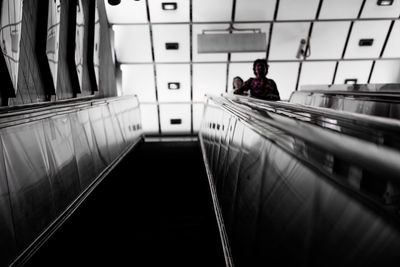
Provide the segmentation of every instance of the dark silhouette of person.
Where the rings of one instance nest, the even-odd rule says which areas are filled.
[[[237,76],[233,78],[233,89],[235,90],[241,87],[242,87],[244,82],[242,78],[238,76]]]
[[[280,96],[275,82],[271,79],[267,78],[266,76],[268,72],[269,65],[267,63],[265,59],[258,59],[253,62],[253,71],[256,77],[248,79],[243,85],[243,86],[235,90],[234,94],[244,95],[249,90],[250,96],[261,99],[275,101],[280,100]]]

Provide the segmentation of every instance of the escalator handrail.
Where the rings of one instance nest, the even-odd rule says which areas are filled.
[[[275,138],[274,143],[280,144],[279,138],[268,133],[265,126],[269,126],[279,130],[283,133],[300,139],[329,153],[368,170],[378,171],[383,175],[385,175],[395,183],[400,184],[400,155],[399,151],[386,147],[377,145],[357,138],[341,134],[291,118],[286,117],[269,111],[266,111],[261,115],[253,110],[236,104],[228,99],[222,97],[208,96],[208,98],[212,100],[224,109],[235,115],[253,129],[269,139]]]
[[[35,106],[31,106],[26,109],[15,110],[11,110],[6,113],[0,113],[0,128],[3,128],[18,124],[30,122],[43,119],[65,114],[79,110],[88,109],[97,106],[106,105],[113,102],[132,99],[136,100],[139,106],[139,102],[136,95],[130,95],[128,96],[118,97],[114,97],[99,99],[94,99],[83,101],[60,103],[55,102],[50,105],[40,106],[42,105]]]
[[[265,109],[265,106],[269,106],[275,108],[282,108],[291,110],[295,112],[304,112],[309,113],[315,115],[327,117],[327,118],[340,119],[351,121],[355,125],[362,124],[388,131],[392,131],[400,134],[400,121],[392,118],[388,118],[357,113],[320,107],[309,106],[305,105],[287,102],[279,101],[268,101],[242,96],[236,96],[224,95],[224,97],[234,101],[238,101],[242,102],[251,103],[252,107],[258,109]]]

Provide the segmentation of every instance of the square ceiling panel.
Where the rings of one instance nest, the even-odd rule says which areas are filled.
[[[300,39],[307,39],[310,23],[275,23],[273,27],[273,31],[271,41],[269,59],[274,60],[296,60],[296,56],[300,43]]]
[[[191,87],[190,82],[190,64],[160,64],[156,66],[157,74],[157,84],[158,98],[159,102],[173,102],[177,101],[180,102],[185,101],[190,102],[190,91]]]
[[[157,105],[155,104],[140,104],[141,122],[143,130],[145,134],[157,134],[159,133],[159,129]]]
[[[233,0],[217,0],[219,1],[211,0],[193,0],[192,7],[193,17],[193,21],[197,22],[218,21],[230,21],[232,16]]]
[[[332,82],[334,71],[337,62],[303,62],[302,69],[299,82],[299,88],[304,85],[324,85],[331,84]]]
[[[321,0],[280,0],[279,8],[278,11],[277,20],[296,20],[311,19],[315,19],[319,2]]]
[[[235,21],[254,21],[273,20],[275,9],[276,4],[276,0],[236,0],[235,17]]]
[[[390,21],[355,21],[354,24],[346,51],[345,58],[374,58],[379,57],[385,39],[390,25]],[[359,43],[361,39],[373,39],[372,46],[360,46]]]
[[[191,104],[160,104],[159,109],[160,107],[160,114],[161,134],[190,134],[191,130]]]
[[[148,1],[150,13],[150,18],[151,22],[189,22],[190,20],[189,16],[190,10],[190,2],[186,0],[176,0],[172,1],[158,0],[152,0]],[[164,3],[176,3],[176,10],[168,10],[170,9],[163,10],[162,5]]]
[[[345,84],[345,80],[348,79],[357,79],[357,83],[361,84],[365,84],[368,83],[368,80],[372,64],[372,61],[366,61],[362,60],[364,61],[345,61],[339,62],[339,63],[334,83],[337,84]]]
[[[400,83],[400,60],[378,60],[380,61],[376,61],[373,72],[372,74],[370,83]]]
[[[389,17],[394,18],[398,18],[400,14],[400,1],[396,0],[393,1],[392,5],[387,6],[383,6],[377,5],[377,0],[367,0],[364,6],[361,16],[361,18],[387,18]]]
[[[350,22],[315,22],[313,28],[312,35],[310,41],[310,54],[309,59],[336,59],[341,58],[343,51],[344,46],[350,26]]]
[[[295,91],[298,73],[299,63],[275,63],[273,62],[268,64],[270,65],[269,72],[267,77],[274,80],[277,85],[278,90],[281,98],[281,100],[288,100],[292,92]]]
[[[266,50],[265,48],[265,52],[258,52],[238,53],[231,53],[231,61],[253,61],[258,58],[265,58],[266,56]],[[259,29],[264,33],[266,33],[267,38],[266,43],[268,42],[268,38],[270,25],[269,23],[257,24],[252,24],[242,23],[240,24],[234,24],[234,27],[238,29],[250,29],[254,28]]]
[[[385,50],[383,54],[383,57],[387,58],[392,57],[400,57],[400,22],[398,19],[394,24],[389,38],[385,48]]]
[[[118,26],[114,25],[112,28],[115,33],[114,38],[114,42],[117,61],[125,63],[152,62],[152,58],[150,36],[149,25],[131,25],[129,26],[123,25]],[[138,36],[140,36],[140,43],[138,40]]]
[[[190,62],[190,42],[189,25],[154,25],[153,28],[154,53],[156,62]]]
[[[192,54],[194,63],[195,62],[212,61],[226,61],[227,59],[227,53],[198,53],[197,36],[198,34],[202,34],[202,31],[211,29],[214,30],[220,29],[224,30],[228,28],[230,24],[193,24],[192,29],[192,44],[193,54]]]
[[[226,83],[226,71],[227,63],[205,64],[201,64],[193,64],[193,101],[204,101],[204,94],[220,95],[221,93],[225,93]]]
[[[233,81],[234,77],[238,76],[242,78],[244,82],[245,81],[246,81],[250,78],[255,76],[252,67],[253,69],[253,63],[233,63],[229,64],[228,86],[228,93],[232,93],[233,91]]]
[[[123,95],[132,94],[137,94],[138,98],[140,102],[155,102],[156,100],[155,88],[154,75],[154,69],[153,65],[143,65],[121,65],[122,75],[122,91]]]
[[[362,4],[363,0],[324,0],[322,4],[319,19],[346,19],[357,18],[359,12]]]
[[[203,103],[198,103],[200,104],[194,104],[192,105],[193,115],[193,130],[194,132],[198,132],[200,129],[203,115],[204,105]]]
[[[113,6],[108,4],[108,1],[104,1],[106,9],[107,18],[109,23],[113,24],[114,23],[144,23],[148,21],[147,16],[146,1],[128,1],[124,0],[118,5]]]

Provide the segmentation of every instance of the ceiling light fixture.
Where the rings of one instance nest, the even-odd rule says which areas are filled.
[[[377,5],[382,6],[389,6],[393,4],[393,0],[378,0],[377,3]]]
[[[374,39],[370,38],[371,39],[360,39],[359,42],[359,46],[372,46],[373,44]]]
[[[180,119],[170,119],[170,124],[173,125],[181,124],[182,122],[182,120]]]
[[[176,90],[180,89],[180,83],[178,82],[169,82],[168,85],[168,89],[172,90]]]
[[[179,48],[179,43],[165,43],[165,46],[167,50],[178,50]]]
[[[260,28],[248,28],[238,29],[231,26],[229,28],[223,29],[207,29],[202,31],[202,34],[197,34],[198,53],[221,53],[246,52],[265,52],[267,47],[266,42],[266,33],[262,32]],[[207,34],[209,32],[212,34]]]
[[[163,2],[162,5],[162,9],[168,11],[176,10],[177,8],[177,3],[175,2]]]
[[[121,0],[108,0],[108,4],[113,6],[118,5],[120,4]]]

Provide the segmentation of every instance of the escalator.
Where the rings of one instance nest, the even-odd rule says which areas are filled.
[[[157,142],[142,143],[129,154],[118,165],[91,194],[67,221],[28,262],[26,266],[56,266],[96,265],[111,263],[115,266],[127,265],[136,266],[224,266],[224,259],[205,171],[198,142]]]

